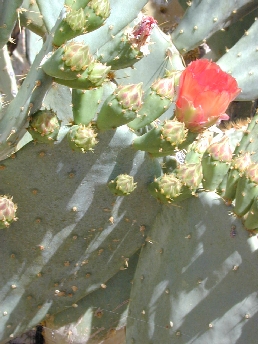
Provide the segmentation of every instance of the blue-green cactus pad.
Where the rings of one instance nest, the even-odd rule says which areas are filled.
[[[257,273],[258,243],[256,236],[249,237],[249,233],[245,231],[240,221],[229,214],[232,209],[224,205],[222,199],[214,193],[202,193],[198,199],[192,198],[183,202],[178,206],[166,206],[156,220],[153,227],[149,233],[145,246],[142,250],[134,279],[130,300],[127,328],[127,343],[142,343],[216,344],[256,343],[258,312]]]
[[[13,200],[18,206],[17,215],[19,219],[7,229],[0,230],[0,262],[5,268],[1,269],[0,334],[0,343],[12,334],[17,335],[34,326],[49,314],[50,316],[70,306],[86,295],[97,289],[117,272],[124,263],[124,258],[129,257],[142,245],[144,238],[140,230],[141,226],[150,227],[160,207],[156,200],[148,194],[146,184],[161,172],[156,160],[150,158],[142,152],[135,152],[131,147],[131,142],[135,136],[127,127],[123,126],[115,131],[109,131],[98,135],[99,142],[93,151],[84,154],[70,150],[65,135],[69,129],[65,127],[61,129],[58,141],[51,145],[30,143],[18,152],[15,158],[1,161],[1,181],[0,194],[8,194],[13,196]],[[133,176],[137,184],[137,189],[126,198],[113,196],[108,189],[107,183],[121,173],[127,173]],[[74,293],[74,286],[78,289]]]

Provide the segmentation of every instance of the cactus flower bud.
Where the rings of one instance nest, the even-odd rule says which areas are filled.
[[[258,164],[256,163],[252,163],[246,168],[245,173],[247,178],[248,178],[257,185],[258,185]]]
[[[176,175],[179,180],[191,190],[194,191],[197,189],[201,182],[203,177],[202,171],[202,167],[201,162],[197,162],[199,163],[187,163],[179,165],[177,170],[176,171]]]
[[[51,110],[39,110],[32,116],[29,124],[30,124],[28,128],[27,129],[35,141],[46,143],[56,140],[59,132],[60,126],[60,122],[56,114],[56,113]]]
[[[115,178],[115,179],[110,181],[108,185],[109,188],[111,192],[117,196],[125,196],[130,194],[136,187],[137,183],[134,183],[134,179],[133,177],[126,174],[120,174],[120,175]]]
[[[84,153],[88,151],[93,151],[93,149],[98,142],[96,138],[97,134],[91,126],[91,125],[87,126],[83,125],[73,125],[67,135],[68,141],[70,145],[70,146],[74,151],[78,151]]]
[[[100,130],[104,130],[113,129],[125,124],[131,121],[136,118],[138,111],[142,104],[142,93],[143,95],[142,87],[142,83],[137,84],[123,85],[118,86],[116,90],[107,98],[101,108],[97,118],[97,126]]]
[[[153,83],[151,86],[151,89],[155,91],[160,97],[164,97],[169,99],[172,101],[174,97],[175,93],[174,86],[174,78],[172,77],[168,77],[170,78],[162,78],[155,81]]]
[[[181,181],[172,173],[170,174],[165,174],[159,178],[155,178],[155,179],[150,185],[149,183],[148,189],[152,196],[153,196],[163,203],[171,203],[181,195],[181,190],[183,185]]]
[[[74,31],[81,30],[81,32],[86,31],[86,20],[83,8],[81,8],[77,10],[79,11],[73,10],[71,10],[67,15],[65,19],[65,21],[69,24],[70,28]]]
[[[224,177],[227,173],[230,167],[230,163],[232,160],[232,152],[228,136],[224,136],[221,140],[213,143],[209,146],[204,154],[202,159],[203,175],[203,187],[207,190],[214,191],[219,185],[222,182]]]
[[[229,137],[227,136],[225,136],[220,140],[211,144],[207,149],[207,153],[210,154],[213,159],[218,161],[231,162],[233,153],[230,146]]]
[[[70,42],[65,45],[64,46],[64,53],[62,59],[65,63],[67,66],[71,67],[72,72],[73,71],[78,71],[85,70],[89,65],[92,62],[93,58],[90,53],[89,51],[89,47],[81,43]]]
[[[8,227],[12,221],[16,221],[17,219],[15,215],[17,207],[17,205],[13,203],[12,198],[10,198],[4,195],[5,196],[0,196],[0,229]]]
[[[251,164],[252,163],[250,151],[245,153],[238,156],[233,159],[231,164],[232,168],[237,170],[241,173],[245,171]]]
[[[118,100],[125,109],[130,109],[135,111],[139,109],[141,107],[142,103],[142,99],[143,93],[142,86],[143,82],[138,84],[132,84],[123,86],[123,85],[119,86],[115,92]]]
[[[185,123],[186,127],[193,132],[201,132],[214,124],[219,120],[225,120],[229,118],[225,113],[226,110],[229,104],[241,91],[238,87],[235,79],[220,68],[216,63],[204,59],[194,61],[183,71],[180,77],[178,96],[176,106],[175,114],[178,120]]]
[[[110,13],[110,5],[108,0],[93,0],[89,2],[88,7],[92,8],[97,16],[99,16],[105,19],[106,19],[109,17]]]
[[[89,66],[88,71],[88,80],[93,83],[95,87],[97,86],[101,86],[106,79],[109,72],[111,68],[110,66],[106,66],[106,64],[103,64],[98,62],[94,62]]]
[[[161,132],[162,138],[171,143],[171,145],[175,145],[176,146],[180,144],[186,139],[188,130],[186,129],[185,128],[185,124],[177,121],[175,120],[165,120],[161,128]]]

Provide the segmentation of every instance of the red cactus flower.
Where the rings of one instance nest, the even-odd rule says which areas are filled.
[[[128,36],[129,40],[136,48],[144,54],[142,55],[148,55],[149,53],[148,46],[150,43],[150,36],[153,29],[157,23],[157,22],[154,18],[150,16],[146,16],[141,14],[140,17],[140,22],[133,28],[128,30]]]
[[[176,104],[175,116],[179,121],[184,122],[188,129],[193,132],[201,132],[216,123],[217,121],[229,119],[229,116],[225,112],[230,102],[240,93],[241,89],[239,89],[236,81],[232,76],[221,70],[221,68],[215,63],[205,59],[192,61],[182,73],[180,77],[178,96]]]
[[[149,36],[153,28],[157,23],[157,22],[153,17],[149,16],[143,16],[142,20],[135,28],[134,26],[133,34],[134,36],[137,40],[145,42],[146,40]]]

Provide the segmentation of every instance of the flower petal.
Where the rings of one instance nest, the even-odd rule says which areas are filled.
[[[193,74],[188,72],[186,69],[185,71],[183,71],[180,77],[178,98],[179,100],[181,96],[192,100],[194,99],[194,94],[199,94],[197,93],[201,92],[202,88],[194,78]]]
[[[196,107],[200,104],[203,110],[203,111],[207,117],[207,118],[212,117],[218,117],[223,113],[225,112],[228,106],[230,98],[228,93],[224,91],[224,92],[220,93],[212,91],[209,90],[201,93],[195,98],[194,105]]]

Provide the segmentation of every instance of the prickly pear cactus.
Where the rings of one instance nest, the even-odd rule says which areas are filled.
[[[39,324],[46,341],[61,343],[96,344],[108,339],[112,341],[117,330],[126,327],[126,343],[148,343],[254,343],[257,298],[255,274],[257,262],[258,200],[258,157],[257,148],[258,114],[246,112],[247,121],[230,127],[221,125],[229,118],[227,107],[236,98],[240,109],[254,109],[257,96],[257,38],[256,2],[245,0],[234,2],[204,0],[180,1],[186,13],[171,33],[164,34],[154,18],[142,10],[147,1],[83,0],[34,1],[0,1],[0,260],[2,265],[0,283],[0,344],[5,343]],[[28,58],[31,65],[23,83],[17,84],[7,44],[17,20],[26,30]],[[203,43],[211,49],[202,59],[198,47]],[[164,7],[174,6],[169,0]]]

